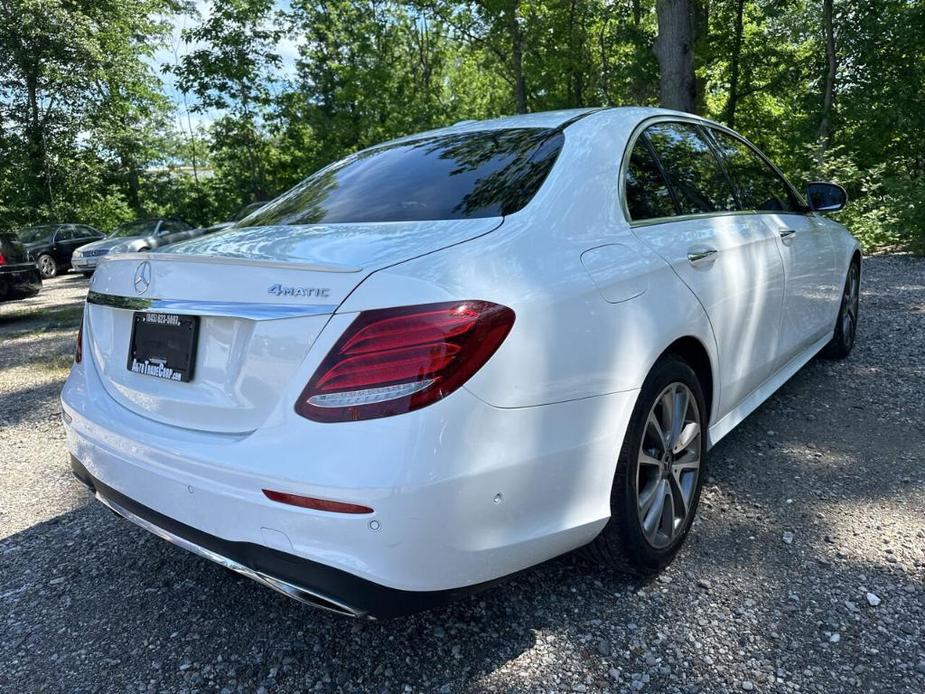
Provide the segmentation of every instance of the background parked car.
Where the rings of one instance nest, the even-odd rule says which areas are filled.
[[[0,301],[4,301],[35,296],[41,288],[42,279],[35,262],[29,260],[25,249],[13,232],[0,231]]]
[[[28,259],[35,262],[42,277],[46,279],[54,277],[71,266],[73,253],[77,248],[90,242],[104,238],[104,234],[98,230],[87,225],[75,224],[47,224],[23,228],[18,232],[19,239],[25,247]]]
[[[117,227],[115,231],[107,237],[80,247],[74,255],[74,269],[88,276],[92,275],[101,257],[113,253],[134,252],[143,251],[199,236],[207,232],[203,229],[195,229],[182,220],[170,218],[157,218],[148,220],[141,220],[125,223]]]

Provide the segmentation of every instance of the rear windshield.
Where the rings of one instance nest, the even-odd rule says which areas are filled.
[[[554,164],[564,139],[560,131],[530,128],[496,130],[439,135],[369,149],[335,163],[319,171],[273,202],[237,223],[236,227],[255,226],[463,219],[501,216],[515,212],[527,204],[539,188]]]

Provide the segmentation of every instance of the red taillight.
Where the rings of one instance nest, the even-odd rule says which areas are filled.
[[[515,315],[510,308],[483,301],[463,301],[362,312],[330,351],[303,391],[296,405],[297,413],[309,419],[322,422],[356,421],[400,414],[426,406],[453,392],[481,368],[502,343],[514,323]]]
[[[77,334],[74,361],[79,364],[82,360],[82,349],[83,333],[84,317],[83,319],[83,312],[81,315],[79,327]]]
[[[331,512],[353,514],[364,514],[373,513],[373,509],[365,506],[349,503],[328,500],[263,489],[263,493],[266,497],[274,501],[309,509]]]
[[[0,254],[0,266],[5,265],[6,263],[6,259],[3,253],[1,251]]]

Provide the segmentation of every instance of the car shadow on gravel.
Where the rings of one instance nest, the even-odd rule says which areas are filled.
[[[130,689],[156,678],[159,688],[225,686],[245,688],[395,690],[409,683],[416,689],[458,691],[492,686],[492,678],[541,642],[554,657],[534,665],[522,688],[548,688],[563,660],[582,663],[594,689],[612,685],[612,668],[636,656],[669,661],[667,635],[682,642],[696,641],[707,627],[733,644],[749,640],[752,649],[762,646],[779,667],[798,667],[807,658],[868,684],[884,683],[877,655],[842,660],[831,635],[837,633],[847,643],[857,639],[870,649],[889,640],[864,623],[875,617],[845,609],[832,618],[823,592],[804,576],[814,554],[797,553],[789,560],[771,559],[750,523],[709,521],[710,537],[698,535],[664,578],[645,582],[607,574],[570,554],[526,571],[492,590],[435,611],[378,623],[358,622],[305,607],[207,561],[180,550],[112,515],[88,497],[84,506],[0,541],[0,619],[6,625],[0,638],[0,659],[14,665],[0,673],[0,689],[16,688],[18,663],[39,658],[55,666],[29,672],[35,689]],[[838,574],[865,577],[871,586],[895,585],[896,578],[877,565],[844,563]],[[689,567],[692,558],[711,567],[709,581],[700,582]],[[895,650],[914,652],[913,636],[890,643]],[[837,580],[849,598],[858,601],[856,586]],[[754,607],[741,616],[735,611],[748,600]],[[865,664],[864,677],[854,672],[857,664]],[[606,626],[607,639],[593,636]]]
[[[290,686],[312,686],[316,683],[389,686],[406,681],[463,684],[499,668],[535,644],[535,630],[557,627],[574,619],[575,595],[569,585],[588,569],[571,557],[560,558],[519,576],[493,590],[433,612],[380,622],[359,622],[303,606],[154,537],[89,501],[86,505],[0,541],[0,620],[7,626],[0,637],[0,658],[8,663],[24,656],[50,658],[58,668],[74,672],[73,686],[119,687],[156,676],[168,688],[188,683],[187,670],[210,663],[212,673],[244,683],[247,690],[262,684],[274,663],[277,680],[290,679]],[[59,674],[47,672],[48,682],[32,681],[36,688],[61,686]],[[0,674],[0,689],[15,686],[15,668]],[[459,669],[448,679],[447,665],[459,662]],[[98,670],[100,661],[112,660],[103,676]],[[92,643],[93,659],[86,660],[87,645]],[[252,654],[267,653],[270,663]]]

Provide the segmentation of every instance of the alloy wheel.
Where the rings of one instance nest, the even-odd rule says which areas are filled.
[[[43,278],[52,278],[55,272],[55,264],[52,258],[48,256],[43,256],[39,258],[38,267]]]
[[[843,294],[842,313],[842,334],[846,348],[852,346],[855,338],[857,325],[859,305],[859,275],[857,265],[852,265],[849,270]]]
[[[701,425],[699,408],[693,394],[688,386],[680,382],[675,382],[666,387],[655,401],[648,415],[640,447],[636,477],[637,509],[643,535],[648,543],[656,549],[664,548],[682,533],[692,512],[692,505],[701,465]]]

